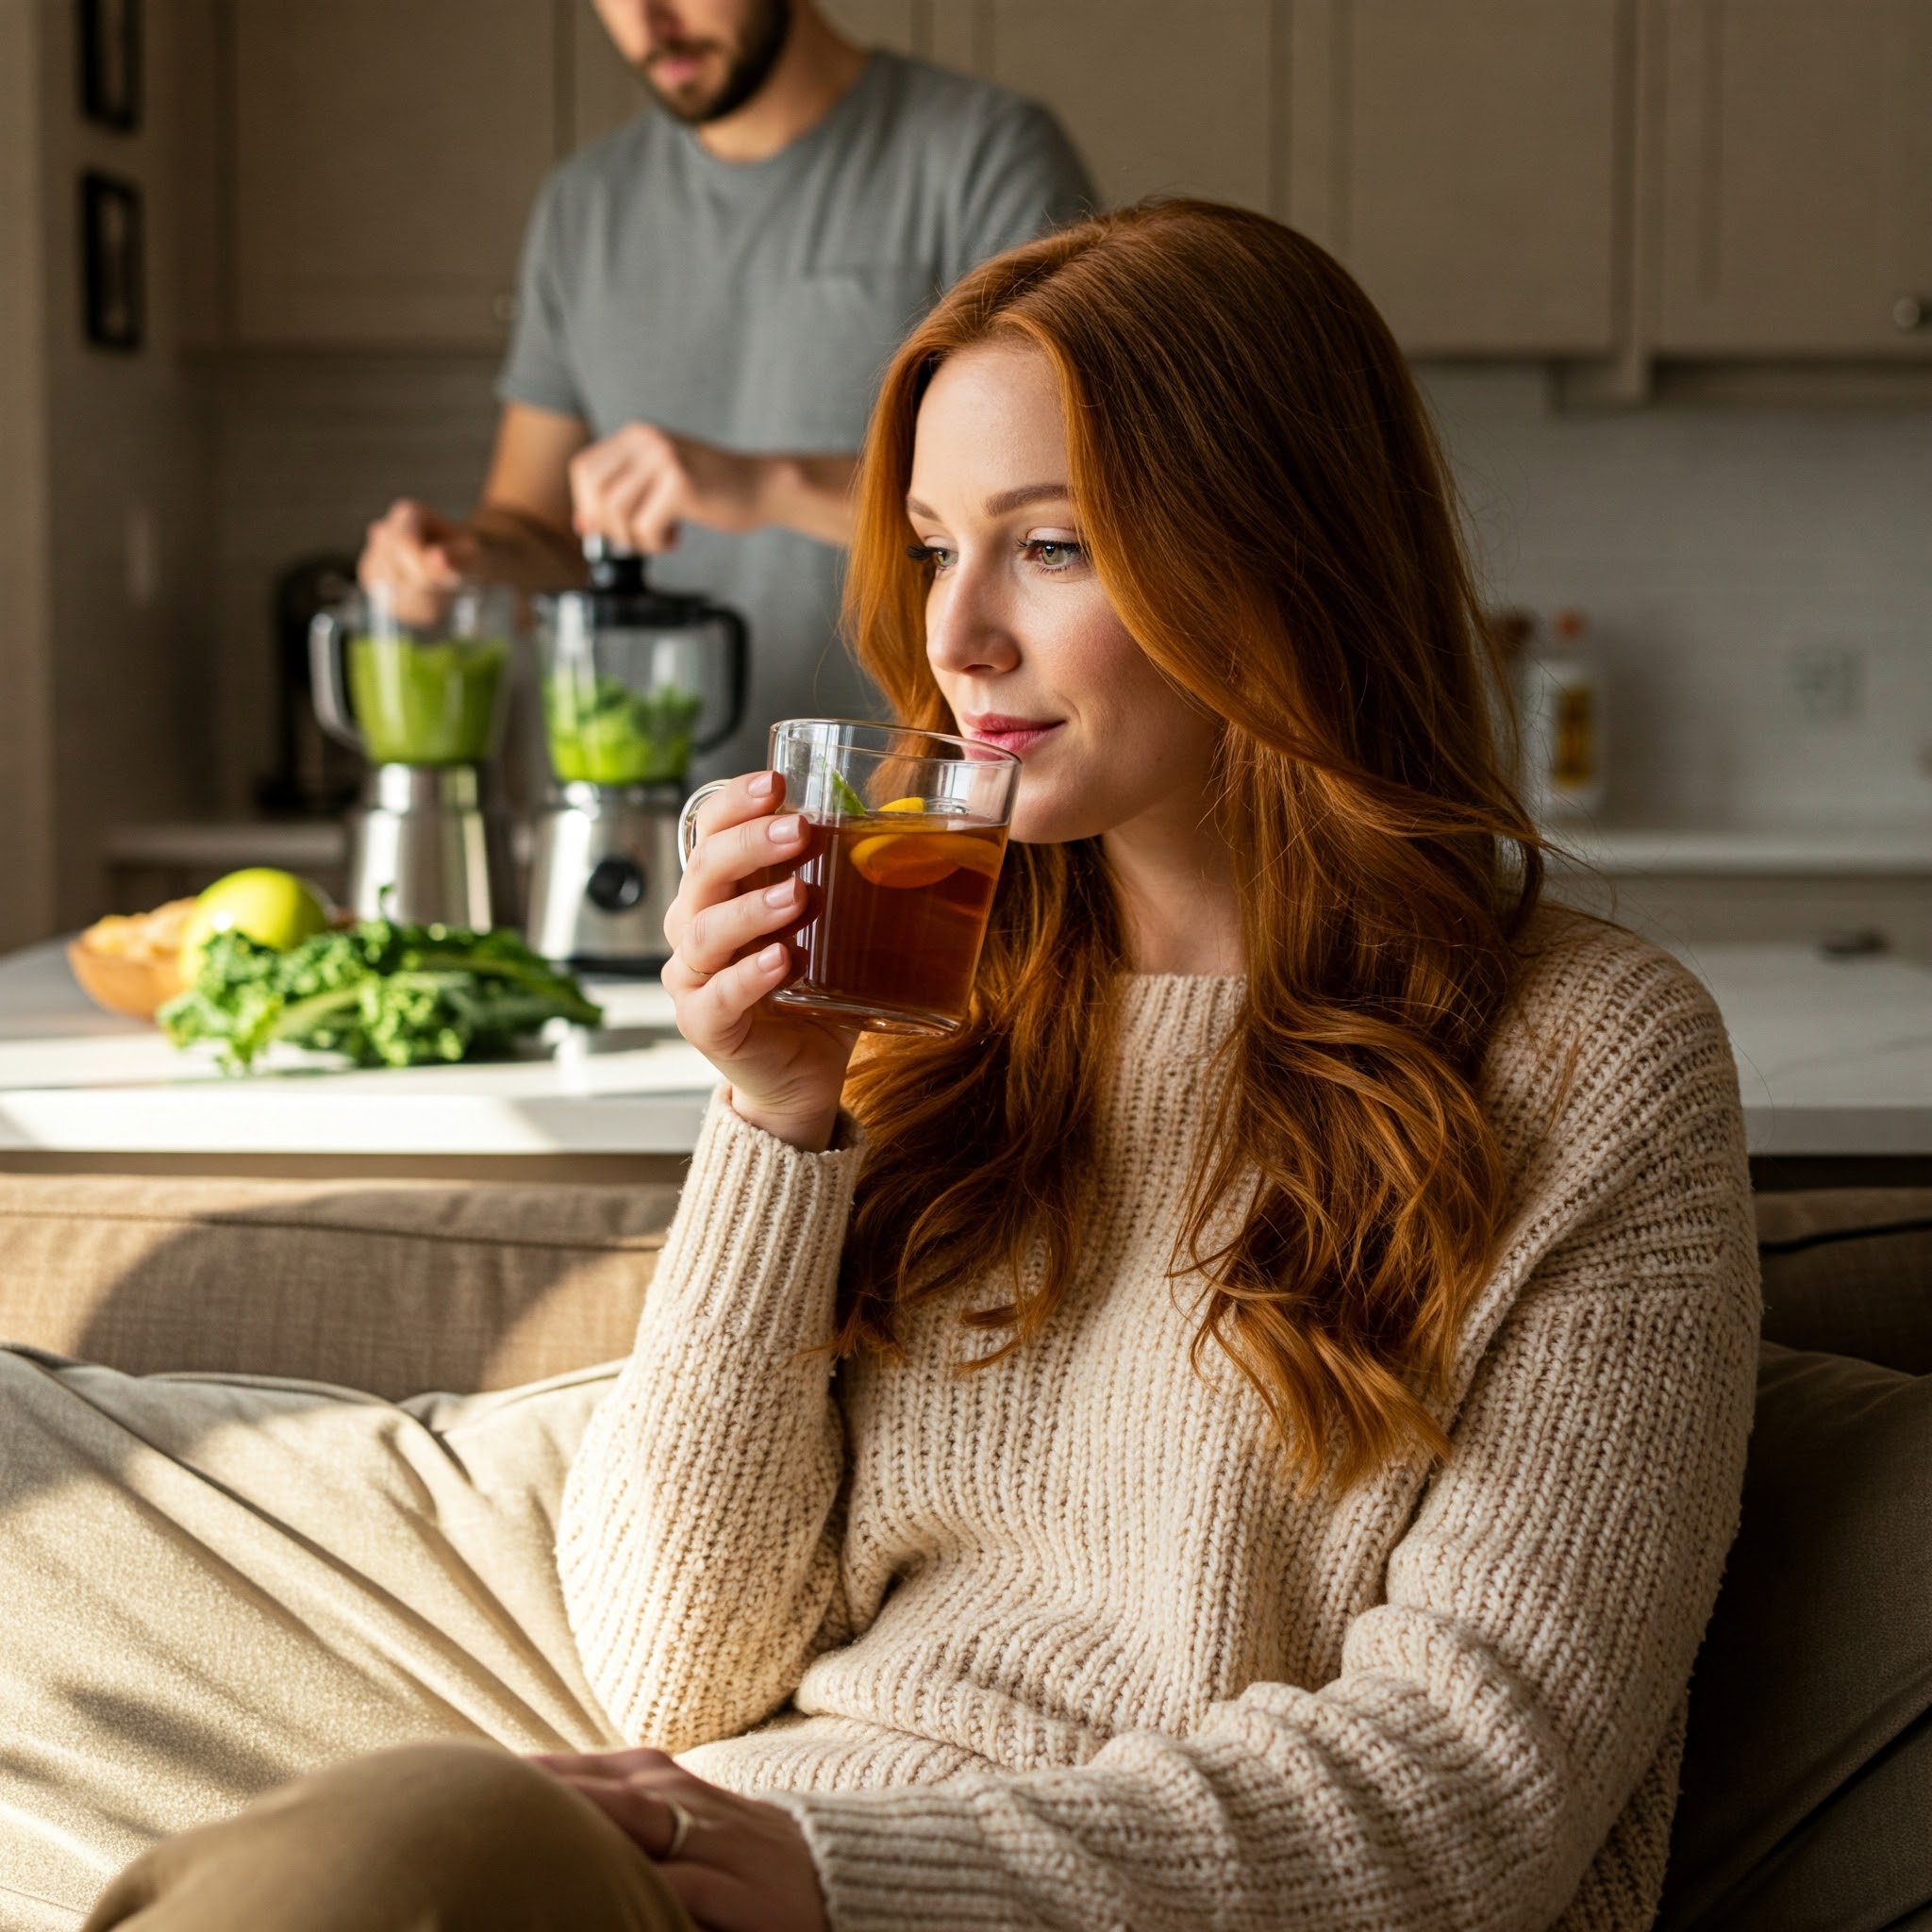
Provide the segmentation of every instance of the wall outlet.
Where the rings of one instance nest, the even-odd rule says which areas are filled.
[[[1863,714],[1865,655],[1857,647],[1841,645],[1805,645],[1792,650],[1789,662],[1789,690],[1799,713],[1809,722],[1826,724],[1848,722]]]

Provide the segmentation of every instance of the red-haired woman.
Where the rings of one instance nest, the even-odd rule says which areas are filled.
[[[866,1040],[767,1003],[788,976],[798,889],[751,886],[798,855],[802,831],[771,774],[745,775],[711,800],[670,928],[678,1024],[723,1076],[630,1357],[577,1450],[561,1508],[558,1572],[583,1668],[630,1752],[525,1760],[448,1745],[351,1764],[135,1870],[139,1932],[229,1923],[170,1902],[330,1843],[335,1870],[413,1871],[442,1916],[385,1915],[359,1886],[253,1923],[280,1926],[698,1925],[723,1932],[939,1927],[1628,1928],[1649,1925],[1662,1878],[1689,1674],[1734,1524],[1752,1397],[1758,1300],[1734,1070],[1709,1000],[1671,960],[1616,928],[1538,909],[1538,841],[1498,765],[1480,622],[1444,470],[1404,362],[1369,303],[1322,250],[1259,215],[1181,202],[1098,219],[991,261],[954,290],[896,357],[870,431],[850,576],[857,647],[902,720],[1001,742],[1024,758],[1012,837],[968,1024],[943,1041]]]

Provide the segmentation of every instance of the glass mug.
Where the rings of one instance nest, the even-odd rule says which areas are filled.
[[[905,727],[834,720],[790,720],[772,726],[767,763],[784,781],[784,807],[802,815],[808,829],[804,856],[794,870],[808,890],[804,924],[787,937],[800,963],[794,978],[771,996],[775,1003],[877,1031],[944,1035],[963,1022],[1008,835],[1021,762],[1012,753],[968,740]],[[687,864],[695,841],[695,815],[703,801],[728,780],[699,786],[683,807],[677,834],[681,860]]]

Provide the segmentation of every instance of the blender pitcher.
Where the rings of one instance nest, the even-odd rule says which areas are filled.
[[[587,541],[590,589],[538,600],[538,641],[543,720],[555,793],[536,824],[527,934],[535,950],[585,968],[648,973],[663,963],[662,918],[678,886],[675,830],[692,758],[724,743],[741,722],[745,693],[747,632],[739,613],[696,595],[658,591],[648,584],[644,558]]]
[[[310,631],[311,685],[318,720],[328,733],[361,752],[371,764],[360,802],[350,815],[349,899],[358,915],[487,929],[514,920],[514,888],[508,832],[493,763],[503,737],[517,623],[516,599],[501,586],[464,585],[443,593],[367,586],[315,619]]]

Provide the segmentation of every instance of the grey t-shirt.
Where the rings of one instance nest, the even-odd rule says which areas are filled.
[[[823,121],[766,161],[736,165],[710,157],[688,127],[654,108],[560,165],[545,185],[525,239],[518,327],[498,387],[502,398],[579,417],[599,439],[636,420],[743,452],[844,453],[858,448],[883,367],[911,324],[969,267],[1093,206],[1092,190],[1068,140],[1047,110],[994,86],[887,52],[873,52],[861,75]],[[735,537],[687,524],[675,548],[652,565],[655,583],[702,591],[742,611],[751,628],[752,683],[744,727],[705,764],[700,776],[757,767],[771,721],[792,715],[867,715],[874,698],[837,635],[843,551],[780,528]]]

